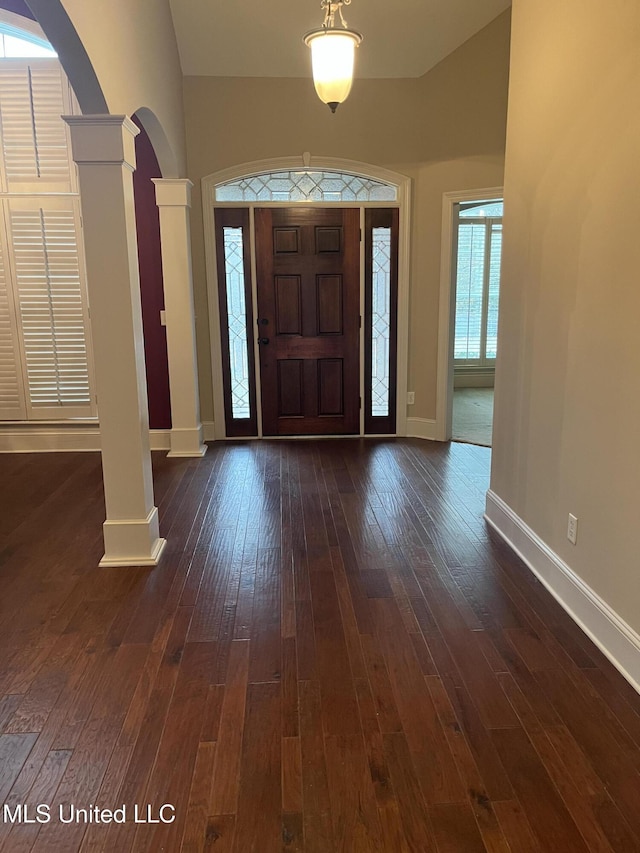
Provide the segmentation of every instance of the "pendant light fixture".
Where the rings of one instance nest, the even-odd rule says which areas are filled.
[[[325,10],[325,18],[321,28],[308,32],[304,37],[305,44],[310,47],[312,56],[312,66],[315,89],[320,99],[330,107],[331,111],[335,113],[337,106],[347,98],[352,87],[355,54],[355,50],[362,40],[362,36],[359,32],[349,29],[342,15],[342,6],[351,4],[351,0],[322,0],[321,8]],[[337,14],[342,25],[337,27],[335,21]]]

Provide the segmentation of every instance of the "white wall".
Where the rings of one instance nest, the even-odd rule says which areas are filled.
[[[105,2],[93,0],[62,0],[63,5],[73,24],[88,54],[101,86],[111,113],[131,115],[142,107],[151,110],[162,126],[174,159],[172,171],[176,174],[168,174],[169,157],[163,154],[152,129],[145,125],[154,143],[166,178],[185,174],[185,150],[182,93],[182,77],[174,30],[168,0],[109,0]]]
[[[640,3],[618,0],[605,4],[591,0],[514,0],[505,182],[504,248],[493,454],[492,489],[587,585],[636,631],[640,630],[640,561],[637,532],[640,507],[640,339],[638,321],[640,314],[640,164]],[[569,511],[579,517],[579,537],[575,547],[565,538]]]

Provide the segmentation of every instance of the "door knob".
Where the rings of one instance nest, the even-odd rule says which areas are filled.
[[[269,338],[263,337],[262,337],[258,339],[258,343],[262,345],[267,345],[269,342]]]
[[[257,320],[258,325],[268,325],[269,321],[267,318],[261,318]]]

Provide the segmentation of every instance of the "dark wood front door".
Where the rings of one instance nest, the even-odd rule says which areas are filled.
[[[359,211],[355,209],[255,209],[257,267],[258,333],[260,344],[260,369],[262,392],[263,435],[298,435],[353,434],[359,432]]]

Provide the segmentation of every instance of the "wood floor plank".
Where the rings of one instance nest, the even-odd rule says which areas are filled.
[[[188,799],[199,749],[199,741],[203,715],[208,693],[210,673],[217,653],[215,643],[186,643],[182,657],[174,691],[168,710],[162,739],[160,743],[153,770],[146,789],[144,802],[151,804],[170,804],[175,810],[175,820],[169,825],[159,826],[155,829],[145,826],[139,828],[135,837],[134,848],[142,853],[156,850],[164,844],[170,848],[178,845],[187,817]]]
[[[245,728],[242,751],[242,764],[236,816],[236,833],[234,841],[234,853],[276,853],[282,846],[281,735],[281,695],[279,683],[250,684],[248,688]]]
[[[578,829],[530,741],[522,729],[509,729],[493,730],[492,735],[502,761],[506,768],[519,800],[543,849],[547,850],[556,849],[569,850],[582,853],[588,849]]]
[[[381,627],[378,636],[389,674],[404,733],[412,753],[412,758],[427,804],[459,802],[465,800],[465,791],[448,743],[425,682],[408,635],[403,629],[402,622],[396,607],[384,600],[377,600],[375,612]]]
[[[497,816],[504,835],[513,851],[519,851],[519,853],[545,853],[534,836],[528,820],[518,800],[497,801],[492,805]]]
[[[157,568],[99,569],[104,502],[98,454],[0,455],[0,584],[0,802],[10,805],[36,800],[105,808],[167,801],[177,810],[173,824],[0,824],[2,853],[127,853],[199,851],[218,853],[345,853],[554,852],[627,853],[640,849],[640,698],[483,518],[491,453],[486,448],[398,439],[340,440],[216,442],[203,459],[175,459],[153,453],[155,498],[167,547]]]
[[[38,815],[36,811],[38,804],[47,805],[53,801],[56,791],[73,753],[69,750],[50,751],[42,764],[36,781],[21,802],[31,807],[31,820]],[[40,828],[39,824],[20,823],[9,828],[5,821],[2,829],[10,829],[1,847],[2,850],[17,853],[30,850],[35,842]],[[2,839],[4,833],[0,833]]]
[[[0,800],[3,804],[8,793],[11,789],[25,761],[37,739],[37,735],[33,733],[27,734],[5,734],[0,736]]]
[[[439,853],[485,853],[486,849],[479,832],[471,810],[467,803],[461,804],[443,804],[431,806],[429,811],[437,847]]]
[[[343,628],[336,587],[331,572],[311,572],[312,609],[314,624],[318,676],[322,695],[322,708],[323,726],[325,734],[356,734],[359,730],[359,722],[356,697]]]
[[[185,853],[197,853],[204,848],[208,817],[211,805],[211,785],[215,756],[216,744],[212,742],[201,742],[198,748],[189,797],[186,817],[181,845],[181,850]]]
[[[378,849],[381,830],[376,802],[363,741],[361,734],[351,735],[330,736],[325,739],[325,751],[333,824],[334,850],[338,853],[350,853],[350,851],[362,851],[362,853],[374,853]]]
[[[302,781],[302,761],[300,741],[299,737],[283,737],[281,741],[282,753],[282,813],[302,814],[303,810]]]
[[[220,745],[216,752],[212,786],[212,814],[235,814],[237,806],[243,727],[245,713],[249,658],[249,641],[233,641],[229,661],[229,672],[222,707],[218,740]]]
[[[301,681],[300,686],[300,732],[302,763],[303,813],[305,845],[307,853],[325,853],[329,850],[333,850],[333,834],[326,765],[325,760],[321,710],[320,687],[317,682]]]
[[[414,771],[409,748],[403,733],[384,734],[384,752],[395,795],[398,802],[401,821],[407,847],[411,853],[425,853],[436,850],[431,823],[422,795],[419,782]]]
[[[236,818],[234,814],[209,816],[205,833],[205,840],[203,850],[209,853],[232,853],[234,843],[236,824]]]

